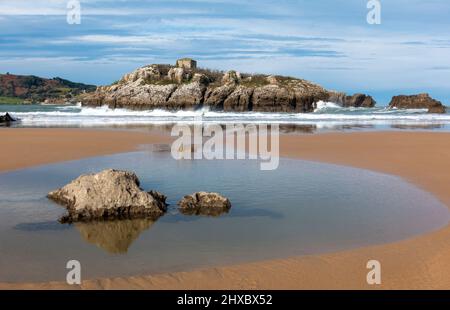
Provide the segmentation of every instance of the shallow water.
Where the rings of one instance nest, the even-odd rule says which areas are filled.
[[[449,220],[449,210],[433,196],[396,177],[353,168],[296,160],[282,159],[276,171],[259,171],[259,162],[246,160],[222,161],[175,161],[165,152],[142,151],[43,166],[0,175],[0,281],[39,281],[54,280],[65,281],[67,261],[74,259],[81,261],[83,278],[118,276],[170,272],[202,267],[326,252],[400,240],[444,226]],[[155,222],[146,219],[125,221],[67,225],[59,224],[57,220],[65,210],[44,198],[48,192],[65,184],[83,173],[100,171],[105,168],[127,169],[137,172],[144,190],[153,189],[168,195],[170,206],[167,214]],[[229,197],[233,206],[230,213],[217,217],[200,217],[180,215],[175,204],[182,196],[199,190],[217,191]]]

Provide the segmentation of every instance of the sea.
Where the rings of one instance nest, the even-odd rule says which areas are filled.
[[[333,103],[327,102],[319,102],[316,110],[311,113],[277,113],[255,112],[225,112],[211,111],[206,108],[194,111],[170,111],[157,109],[153,110],[141,111],[122,109],[111,109],[107,106],[95,107],[85,107],[80,104],[70,105],[0,105],[0,114],[8,112],[20,121],[12,125],[16,127],[108,127],[115,126],[133,127],[182,123],[190,124],[198,122],[226,124],[231,123],[267,123],[284,125],[290,129],[295,128],[308,131],[359,130],[406,130],[410,129],[450,131],[450,112],[443,114],[430,114],[424,109],[411,109],[403,110],[384,107],[366,108],[343,108]]]

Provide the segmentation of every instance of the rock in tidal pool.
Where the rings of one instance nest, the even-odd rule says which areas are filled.
[[[139,187],[140,183],[138,178],[135,173],[110,169],[94,174],[82,175],[67,185],[57,190],[50,192],[47,197],[52,200],[66,207],[69,214],[61,218],[61,222],[69,222],[86,221],[102,219],[125,219],[150,217],[155,219],[164,214],[167,209],[166,196],[154,191],[146,192]]]
[[[228,198],[226,198],[221,195],[217,193],[198,192],[191,195],[186,196],[178,202],[180,209],[181,213],[188,215],[197,215],[218,216],[229,211],[231,207],[231,204]]]

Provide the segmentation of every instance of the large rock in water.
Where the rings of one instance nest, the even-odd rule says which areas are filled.
[[[69,214],[61,219],[62,222],[67,222],[86,221],[96,219],[111,219],[149,217],[156,218],[162,215],[167,210],[166,199],[165,195],[155,192],[146,192],[141,190],[138,177],[131,172],[108,169],[96,174],[82,175],[67,185],[48,194],[48,198],[66,207]]]
[[[178,203],[180,210],[183,214],[192,215],[200,215],[217,216],[221,214],[226,213],[230,210],[231,206],[230,200],[217,193],[198,192],[191,195],[186,196],[181,200]]]
[[[428,113],[446,113],[446,107],[440,102],[432,98],[428,94],[424,94],[412,95],[408,96],[402,95],[393,97],[389,105],[389,108],[408,109],[428,109]]]
[[[359,94],[348,96],[344,93],[326,89],[321,86],[305,80],[291,77],[268,75],[258,75],[242,74],[236,71],[229,71],[225,73],[206,69],[184,68],[179,68],[168,65],[161,65],[155,64],[140,68],[126,75],[114,85],[98,87],[95,92],[83,95],[80,100],[84,106],[96,106],[107,105],[112,108],[123,108],[141,110],[165,109],[170,110],[194,110],[202,108],[218,111],[229,111],[244,112],[248,111],[269,112],[314,112],[315,104],[320,101],[329,101],[343,106],[370,107],[374,106],[375,102],[370,96]]]
[[[375,100],[370,96],[368,96],[364,94],[355,94],[352,96],[346,96],[345,101],[344,99],[343,106],[346,107],[354,107],[371,108],[375,106],[376,104]]]

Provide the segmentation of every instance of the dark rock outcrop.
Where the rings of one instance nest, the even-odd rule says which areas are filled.
[[[218,216],[229,211],[231,207],[231,203],[228,199],[217,193],[198,192],[191,195],[186,196],[178,202],[179,208],[181,213],[188,215],[197,215]]]
[[[6,115],[0,116],[0,124],[7,124],[13,122],[17,121],[8,113],[4,114]]]
[[[166,199],[165,195],[155,192],[148,192],[142,191],[139,187],[139,181],[137,177],[134,173],[109,169],[96,174],[82,175],[67,185],[48,194],[48,198],[66,207],[69,213],[60,220],[63,222],[69,222],[86,221],[98,219],[124,219],[150,217],[155,219],[162,215],[167,210]]]
[[[290,77],[242,74],[235,71],[229,71],[225,73],[202,69],[191,69],[161,65],[150,65],[138,69],[131,73],[126,75],[116,84],[97,88],[96,92],[81,96],[82,105],[93,106],[107,105],[112,108],[124,108],[144,110],[160,109],[175,110],[193,110],[205,107],[218,111],[230,111],[243,112],[247,111],[270,112],[313,112],[318,101],[328,101],[336,103],[342,106],[371,107],[375,105],[375,101],[369,96],[358,94],[349,97],[344,93],[327,90],[320,86],[305,80]]]
[[[428,113],[446,113],[446,108],[441,102],[436,100],[432,98],[428,94],[424,94],[412,95],[408,96],[402,95],[393,97],[389,105],[389,108],[408,109],[428,109]]]
[[[228,95],[224,101],[223,106],[223,111],[235,111],[237,112],[252,111],[253,105],[252,101],[254,90],[253,88],[249,88],[242,86],[238,86]]]
[[[376,103],[374,99],[370,96],[368,96],[364,94],[355,94],[352,96],[346,96],[344,101],[343,104],[344,107],[359,107],[370,108],[374,107]]]
[[[232,84],[228,84],[214,88],[208,88],[205,97],[204,105],[209,107],[214,110],[225,110],[225,102],[235,90],[236,89],[236,85]],[[234,110],[232,109],[227,109],[230,110]]]

